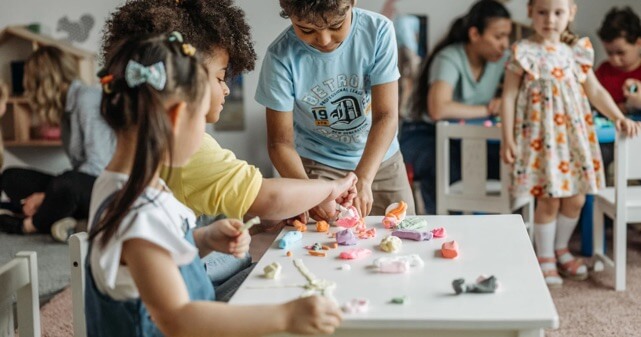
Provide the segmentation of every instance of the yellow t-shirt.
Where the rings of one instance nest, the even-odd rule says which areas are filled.
[[[169,177],[170,168],[163,166],[160,175],[166,182],[176,198],[188,207],[192,209],[197,216],[204,214],[214,216],[223,214],[230,218],[242,218],[256,199],[262,183],[262,176],[258,168],[249,164],[245,161],[238,160],[232,152],[222,148],[211,135],[205,134],[201,146],[184,167],[171,167],[171,177]]]

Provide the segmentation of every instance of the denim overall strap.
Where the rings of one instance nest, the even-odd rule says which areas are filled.
[[[155,337],[164,336],[152,320],[144,304],[139,298],[121,301],[113,299],[101,293],[96,287],[91,270],[90,258],[86,258],[85,268],[85,313],[88,336],[97,337],[117,336],[132,337]],[[213,287],[207,276],[203,264],[197,255],[192,262],[179,268],[189,294],[190,300],[214,301],[215,296]],[[104,200],[95,215],[90,228],[94,228],[110,201],[114,199],[114,194]],[[194,245],[193,230],[189,229],[184,238]],[[91,253],[93,242],[90,242],[88,248],[88,257]]]

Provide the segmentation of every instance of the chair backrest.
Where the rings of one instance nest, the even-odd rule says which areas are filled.
[[[487,127],[479,125],[453,124],[446,122],[437,122],[437,181],[437,205],[452,196],[450,183],[450,140],[461,140],[461,176],[462,190],[457,192],[456,197],[462,199],[476,198],[475,204],[479,207],[477,211],[487,210],[484,204],[495,203],[503,203],[508,206],[511,200],[509,190],[509,168],[502,162],[500,169],[501,180],[500,193],[488,195],[487,168],[487,144],[488,140],[501,141],[501,129],[497,127]],[[448,204],[447,209],[452,209]]]
[[[86,329],[84,296],[85,282],[85,261],[87,254],[88,242],[87,244],[88,236],[86,232],[81,232],[72,235],[68,240],[71,266],[71,280],[73,311],[73,319],[74,337],[86,337]]]
[[[17,314],[18,332],[21,337],[37,337],[41,336],[39,304],[38,278],[37,269],[37,257],[36,252],[19,252],[15,258],[0,268],[0,337],[14,336],[13,301],[14,293],[17,298]]]
[[[626,204],[629,180],[641,179],[641,157],[638,152],[641,147],[641,136],[630,138],[617,133],[615,144],[615,197],[617,217],[621,216],[624,220],[628,218],[627,213]]]

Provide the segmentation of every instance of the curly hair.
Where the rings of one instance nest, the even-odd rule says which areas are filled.
[[[59,125],[64,109],[64,104],[65,98],[63,94],[72,81],[78,78],[78,66],[75,58],[69,54],[56,47],[50,46],[42,46],[32,54],[25,64],[24,73],[24,81],[25,93],[28,100],[34,111],[38,113],[44,121],[53,125]]]
[[[250,33],[250,28],[246,21],[244,12],[233,4],[233,0],[129,0],[115,11],[107,21],[103,32],[102,51],[103,57],[106,61],[119,41],[128,37],[177,31],[183,34],[185,39],[200,51],[205,61],[213,56],[215,49],[219,48],[228,51],[230,62],[227,76],[233,76],[254,69],[256,59],[256,55]]]
[[[625,7],[620,9],[613,7],[606,15],[601,27],[598,31],[598,35],[602,41],[609,42],[621,37],[625,39],[629,43],[634,45],[641,36],[641,20],[630,7]]]
[[[316,24],[320,23],[327,24],[329,19],[339,16],[345,15],[350,5],[354,6],[354,0],[280,0],[280,5],[282,10],[280,14],[283,18],[295,17]]]

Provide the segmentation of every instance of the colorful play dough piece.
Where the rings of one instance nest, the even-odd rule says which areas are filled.
[[[446,258],[453,259],[459,256],[459,249],[458,245],[456,241],[449,241],[451,242],[446,242],[442,244],[441,252],[443,257]]]
[[[402,242],[400,238],[393,236],[390,235],[382,239],[382,240],[379,246],[381,250],[385,251],[386,252],[392,253],[396,252],[400,250],[402,246]]]
[[[419,230],[427,226],[428,225],[426,220],[422,217],[409,217],[397,224],[397,229],[410,229]]]
[[[393,229],[397,227],[400,222],[400,220],[394,216],[385,216],[383,219],[382,223],[385,228],[389,229]]]
[[[345,228],[352,228],[360,223],[360,217],[357,210],[354,206],[348,207],[350,208],[345,208],[341,206],[340,208],[341,210],[338,215],[338,219],[335,222],[336,225]]]
[[[407,207],[407,203],[403,202],[405,201],[399,201],[401,202],[396,202],[391,204],[386,208],[385,212],[385,216],[394,216],[400,221],[404,220],[406,215]]]
[[[300,232],[306,232],[307,230],[307,225],[302,223],[302,222],[298,220],[294,220],[293,225],[296,230]]]
[[[476,283],[469,284],[465,284],[465,280],[462,278],[454,280],[452,283],[453,288],[457,295],[465,292],[470,293],[495,293],[499,286],[498,280],[494,276],[486,277],[480,276],[476,281]]]
[[[432,232],[428,231],[420,231],[408,229],[400,229],[402,230],[397,230],[393,231],[391,235],[394,236],[398,237],[402,239],[406,239],[418,241],[430,240],[433,236]]]
[[[282,269],[282,267],[278,262],[274,262],[264,267],[264,277],[270,279],[276,279],[280,276]]]
[[[279,248],[283,249],[287,249],[291,247],[294,243],[300,241],[302,238],[302,233],[299,231],[289,231],[280,239],[279,244]]]
[[[355,249],[350,249],[342,252],[338,255],[340,259],[351,260],[364,258],[372,254],[372,251],[368,249],[362,248],[353,248]]]
[[[404,304],[408,301],[408,297],[406,296],[398,296],[400,297],[396,297],[392,298],[390,302],[394,304]]]
[[[434,238],[445,238],[447,235],[445,228],[441,227],[436,228],[431,230]]]
[[[405,255],[389,257],[390,256],[376,258],[373,262],[373,265],[379,268],[381,268],[382,265],[390,263],[390,262],[399,261],[407,262],[410,267],[421,267],[424,265],[424,261],[422,260],[418,254],[408,254],[410,255]]]
[[[336,233],[336,242],[340,245],[345,245],[349,246],[352,245],[356,245],[357,241],[357,239],[351,229],[346,229]]]
[[[400,260],[386,260],[378,263],[378,268],[379,272],[384,273],[405,273],[409,271],[410,265],[408,261]]]
[[[255,225],[260,224],[260,218],[257,216],[253,218],[244,223],[239,229],[240,232],[242,232],[246,230],[248,230]]]
[[[308,250],[309,255],[313,256],[324,257],[326,256],[326,252],[322,250],[318,251],[314,250]]]
[[[343,312],[350,314],[360,313],[364,313],[368,311],[369,307],[369,301],[366,299],[361,299],[357,298],[349,301],[345,303],[342,307]]]
[[[316,225],[316,231],[319,232],[327,232],[329,229],[329,225],[326,221],[322,220],[320,221],[318,221]]]

